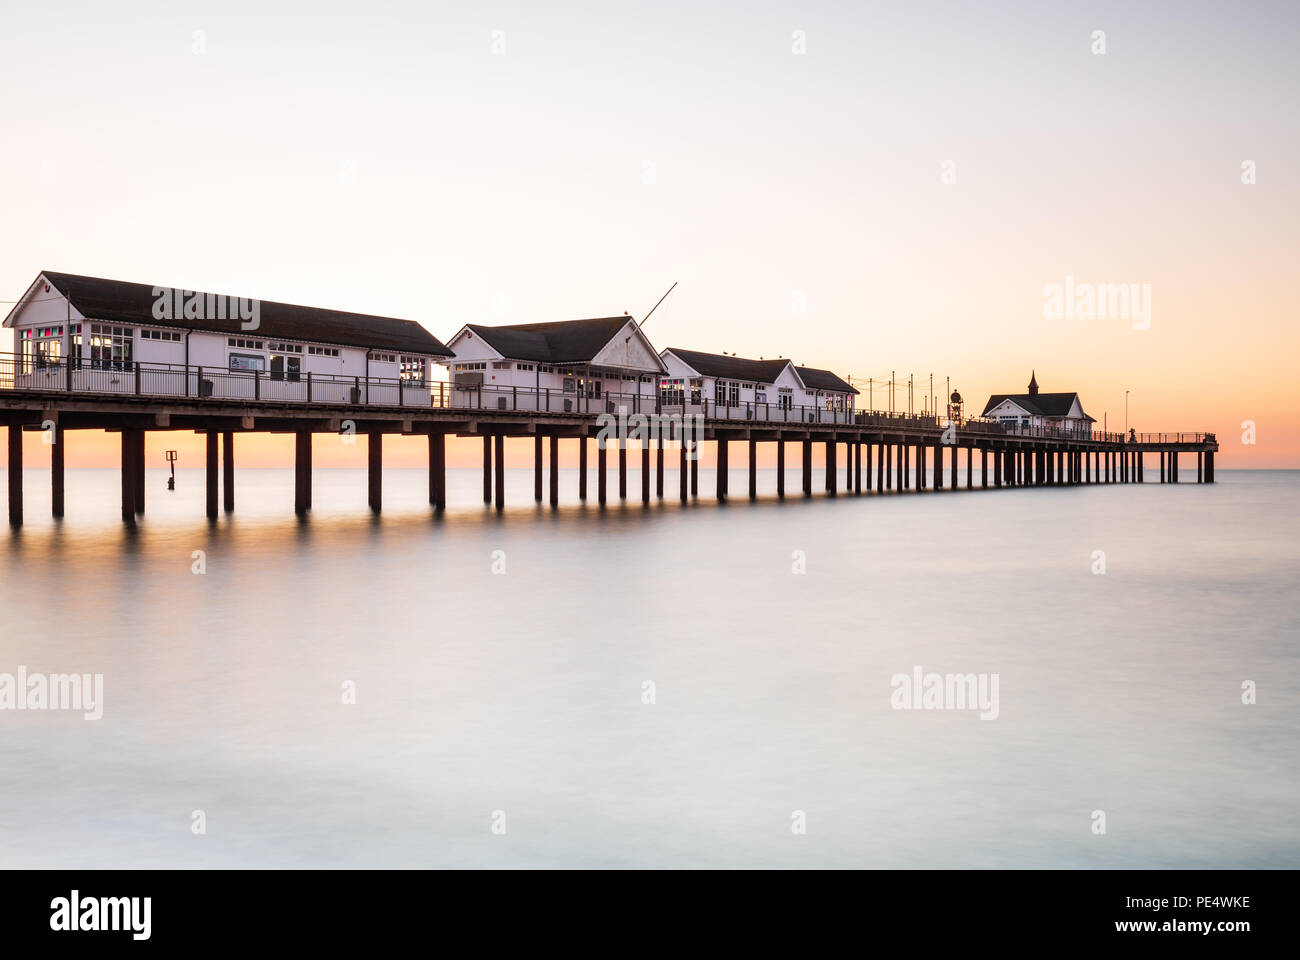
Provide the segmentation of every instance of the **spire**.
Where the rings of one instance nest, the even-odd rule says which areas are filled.
[[[1036,396],[1038,393],[1038,385],[1036,381],[1036,372],[1031,371],[1031,380],[1028,386],[1028,396]]]

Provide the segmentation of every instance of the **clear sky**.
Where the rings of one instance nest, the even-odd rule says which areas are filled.
[[[41,268],[412,318],[445,340],[464,322],[521,322],[645,312],[674,280],[681,286],[646,328],[654,344],[790,358],[858,377],[947,377],[979,407],[989,393],[1022,391],[1033,368],[1043,390],[1080,390],[1088,413],[1122,428],[1126,388],[1137,430],[1216,430],[1226,466],[1300,466],[1296,405],[1300,117],[1300,3],[774,2],[727,3],[81,3],[6,4],[1,12],[0,108],[7,140],[0,154],[0,299],[16,300]],[[1150,285],[1150,328],[1134,330],[1131,318],[1045,317],[1044,286],[1074,282]],[[80,438],[69,449],[70,464],[114,463],[115,440]],[[289,444],[248,440],[247,463],[289,463]],[[419,445],[392,445],[388,461],[419,463]],[[1242,445],[1242,421],[1256,422],[1258,444]],[[460,446],[452,462],[474,463],[474,451]],[[364,462],[360,444],[338,462]]]

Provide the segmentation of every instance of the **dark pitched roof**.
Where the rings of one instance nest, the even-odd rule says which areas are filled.
[[[400,350],[429,355],[453,356],[448,348],[414,321],[287,304],[263,300],[259,302],[257,337],[311,341],[343,346]],[[44,275],[86,319],[227,333],[246,334],[239,318],[218,320],[176,318],[171,320],[154,319],[153,307],[157,298],[151,285],[43,271]]]
[[[987,415],[992,409],[1008,399],[1032,414],[1049,417],[1063,417],[1068,416],[1074,402],[1078,396],[1077,392],[1061,393],[1045,393],[1039,392],[1035,394],[1006,394],[990,396],[981,416]],[[1084,419],[1095,420],[1085,413]],[[1080,410],[1084,409],[1080,400]]]
[[[860,392],[844,380],[828,370],[800,366],[795,368],[807,387],[816,390],[824,390],[856,394]]]
[[[703,376],[771,383],[791,361],[787,359],[755,360],[724,355],[720,355],[678,348],[667,348],[674,354]]]
[[[467,324],[468,328],[483,339],[503,356],[511,359],[550,363],[578,363],[592,360],[632,318],[628,316],[494,326]]]

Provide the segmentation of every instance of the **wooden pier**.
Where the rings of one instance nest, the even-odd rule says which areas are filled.
[[[144,453],[147,432],[194,431],[206,437],[206,512],[211,519],[234,509],[235,438],[250,433],[291,434],[295,437],[295,512],[302,516],[312,509],[312,435],[352,432],[368,437],[369,505],[376,513],[382,509],[382,452],[384,435],[428,437],[428,500],[435,510],[446,509],[446,436],[481,438],[484,503],[504,506],[504,439],[531,438],[534,443],[534,499],[560,503],[558,460],[570,440],[578,449],[578,499],[587,500],[587,451],[600,429],[595,413],[371,404],[357,405],[57,392],[0,387],[0,424],[8,430],[8,515],[14,527],[23,522],[23,431],[53,430],[52,499],[53,516],[63,516],[65,447],[81,430],[104,430],[121,435],[121,510],[128,524],[145,512]],[[950,427],[934,418],[858,412],[829,423],[735,417],[705,417],[699,442],[716,445],[716,500],[729,499],[729,448],[743,442],[749,451],[748,498],[758,497],[755,462],[762,443],[777,446],[777,497],[785,497],[786,444],[798,444],[803,497],[813,496],[813,445],[825,448],[824,494],[958,489],[960,459],[965,461],[965,489],[988,488],[1144,482],[1147,462],[1158,463],[1160,482],[1177,482],[1180,453],[1196,460],[1196,483],[1213,483],[1217,443],[1212,433],[1058,436],[1042,429],[1008,433],[999,424],[974,420]],[[642,446],[638,496],[643,504],[665,497],[665,456],[677,452],[677,495],[683,503],[699,497],[698,460],[675,443]],[[624,501],[629,495],[627,443],[611,440],[617,451],[617,497]],[[597,442],[597,501],[608,502],[607,450]]]

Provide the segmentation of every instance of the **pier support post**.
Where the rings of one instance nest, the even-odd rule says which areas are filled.
[[[844,477],[846,493],[854,492],[854,443],[850,440],[846,440],[844,444],[845,450],[845,472]]]
[[[1206,482],[1211,484],[1215,482],[1214,474],[1215,458],[1215,452],[1211,450],[1205,452],[1206,460]]]
[[[832,497],[837,494],[838,481],[837,466],[837,443],[832,439],[826,443],[826,490]]]
[[[728,456],[728,441],[720,437],[716,441],[717,450],[715,476],[715,496],[718,501],[726,500],[727,490]]]
[[[981,447],[981,487],[985,489],[988,487],[988,449],[985,447]]]
[[[311,507],[312,461],[312,434],[308,431],[296,431],[295,436],[295,513],[300,516],[305,515]]]
[[[877,446],[876,488],[877,492],[881,492],[885,489],[884,480],[884,476],[886,456],[886,447],[883,441]],[[870,463],[870,448],[868,454],[868,463]]]
[[[588,483],[588,441],[586,437],[579,437],[579,490],[578,494],[580,501],[585,501],[587,497]]]
[[[894,476],[895,466],[895,460],[898,459],[901,463],[901,454],[896,454],[895,445],[891,443],[889,444],[882,444],[882,459],[885,464],[886,476],[886,488],[891,491],[895,490],[895,480]]]
[[[1203,453],[1199,451],[1197,453],[1196,479],[1196,483],[1199,484],[1203,483],[1203,472],[1204,468],[1203,461]]]
[[[802,492],[805,497],[811,497],[812,493],[812,481],[811,440],[804,440],[802,443],[802,460],[801,464],[802,478]]]
[[[648,435],[643,435],[641,441],[641,487],[643,504],[648,505],[650,500],[650,441]]]
[[[606,505],[607,497],[607,447],[604,439],[598,437],[597,444],[598,503],[602,506]]]
[[[133,474],[134,467],[133,443],[129,430],[123,429],[120,434],[120,503],[122,520],[131,525],[135,520],[134,497],[135,486]],[[11,483],[14,475],[12,471],[12,447],[11,450]],[[17,427],[11,427],[11,432],[18,429]],[[13,499],[11,486],[11,504]],[[21,468],[21,458],[19,462]]]
[[[233,512],[234,508],[234,444],[232,431],[223,431],[222,436],[222,465],[223,505],[224,511],[228,513]]]
[[[429,490],[430,502],[438,512],[445,510],[446,500],[445,434],[441,432],[429,433],[428,439],[429,459]]]
[[[1143,453],[1139,452],[1137,455],[1137,483],[1144,483],[1144,462],[1145,458]]]
[[[23,492],[23,463],[22,426],[12,422],[7,429],[7,454],[8,514],[11,526],[18,527],[22,525],[24,513]],[[125,499],[125,478],[123,484],[123,517],[127,518]],[[125,447],[123,453],[123,470],[126,470]],[[130,519],[134,519],[134,512],[132,508]]]
[[[490,435],[483,435],[483,474],[482,478],[483,500],[484,504],[490,504],[492,499],[492,439]]]
[[[1003,452],[995,449],[993,458],[994,460],[994,483],[996,489],[1002,487],[1002,470],[1004,457]]]
[[[656,498],[662,501],[664,494],[664,450],[663,448],[664,438],[662,432],[656,442],[656,464],[655,468],[656,484]]]
[[[371,433],[367,439],[368,481],[368,503],[371,510],[375,513],[379,513],[382,508],[382,460],[383,438],[382,433]]]
[[[862,449],[861,438],[859,437],[853,441],[853,452],[852,457],[854,474],[853,491],[855,495],[860,495],[862,491]]]
[[[619,496],[620,500],[625,500],[627,495],[627,453],[626,440],[620,437],[618,444],[618,468]]]
[[[756,471],[757,449],[757,442],[751,438],[748,443],[748,494],[751,501],[756,499],[757,493]]]
[[[943,487],[944,457],[944,448],[941,440],[935,442],[934,451],[934,487],[936,491],[941,491]]]
[[[505,473],[504,456],[504,434],[497,434],[494,438],[495,484],[495,506],[498,511],[504,508],[504,477]]]
[[[216,431],[208,430],[205,435],[206,449],[206,512],[209,519],[214,520],[218,517],[218,466],[219,460],[218,435]],[[132,436],[128,441],[129,431],[123,431],[124,441],[134,447],[135,440]],[[132,448],[132,480],[134,484],[136,464],[134,452]]]
[[[785,441],[779,439],[776,443],[777,463],[777,493],[778,499],[783,499],[785,494]]]
[[[63,518],[65,510],[65,432],[62,426],[56,424],[52,435],[53,443],[51,449],[51,509],[53,518]]]
[[[868,439],[863,445],[865,456],[865,475],[866,485],[865,489],[869,492],[872,488],[872,443]]]
[[[135,485],[134,496],[134,510],[137,515],[142,515],[145,511],[146,483],[145,468],[145,445],[146,433],[142,430],[134,430],[133,435],[133,452],[135,460],[133,475]]]
[[[1170,471],[1172,483],[1179,483],[1179,474],[1178,459],[1179,455],[1177,451],[1172,451],[1171,456]]]
[[[690,493],[692,498],[698,498],[698,481],[699,459],[701,451],[700,444],[704,438],[702,432],[697,433],[693,432],[693,438],[691,442],[693,455],[690,460]]]
[[[966,447],[967,458],[966,456],[966,490],[973,490],[973,444]]]
[[[543,439],[541,434],[537,434],[534,439],[534,490],[535,502],[541,503],[543,493]]]
[[[950,489],[956,491],[958,487],[958,457],[959,453],[957,445],[952,445],[950,449],[951,454],[950,475]]]
[[[689,498],[688,483],[688,476],[690,468],[688,462],[688,447],[685,435],[679,432],[680,447],[679,452],[679,496],[682,503],[687,503]]]
[[[904,490],[910,490],[912,483],[911,460],[911,444],[904,442],[901,447],[902,462],[900,466],[900,488]]]
[[[549,502],[552,507],[558,506],[558,480],[559,458],[559,438],[552,435],[549,439]]]

